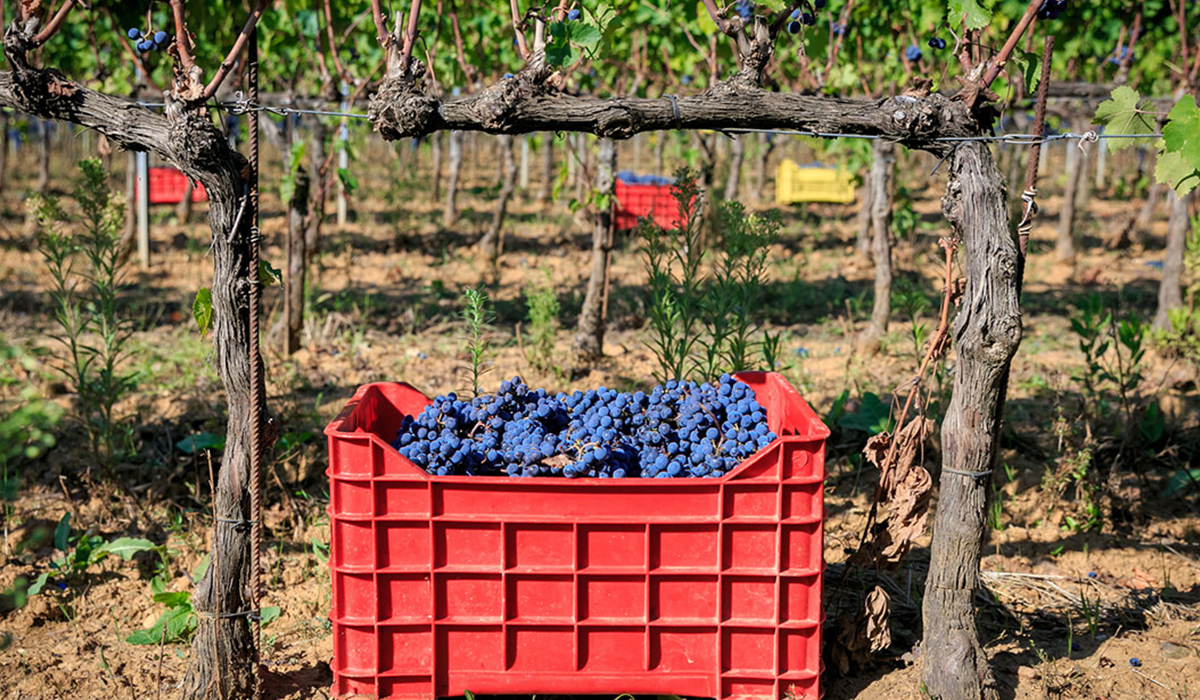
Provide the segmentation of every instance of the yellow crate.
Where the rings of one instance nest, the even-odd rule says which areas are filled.
[[[822,202],[848,204],[855,201],[855,188],[852,181],[852,174],[847,170],[839,168],[815,167],[801,167],[791,160],[784,159],[778,167],[776,173],[776,204],[787,204],[801,202]]]

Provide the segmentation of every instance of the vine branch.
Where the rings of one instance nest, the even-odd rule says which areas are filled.
[[[199,97],[199,101],[207,100],[215,94],[245,47],[250,35],[254,30],[259,20],[272,0],[260,0],[251,14],[228,54],[221,64],[213,78],[204,89]]]

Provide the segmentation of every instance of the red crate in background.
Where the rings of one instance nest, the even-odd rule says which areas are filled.
[[[830,432],[790,384],[776,373],[739,373],[738,378],[752,386],[777,439],[723,477],[674,479],[432,476],[390,447],[404,416],[418,414],[431,401],[406,383],[365,384],[325,431],[329,442],[334,693],[413,699],[465,694],[664,694],[718,698],[820,698],[823,549],[824,440]]]
[[[650,216],[661,227],[667,229],[678,227],[682,223],[677,202],[671,193],[671,185],[633,184],[617,179],[614,185],[614,192],[617,204],[615,215],[615,227],[619,230],[635,228],[640,217]]]
[[[184,174],[173,168],[162,166],[156,166],[148,168],[148,200],[150,204],[175,204],[181,202],[187,187],[187,179]],[[192,202],[207,201],[207,196],[203,185],[197,182],[192,192]]]

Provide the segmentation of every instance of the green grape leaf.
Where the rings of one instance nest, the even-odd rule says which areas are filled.
[[[289,153],[285,175],[280,187],[280,198],[285,204],[290,203],[295,194],[297,177],[303,164],[307,146],[307,141],[299,140],[293,143]]]
[[[194,454],[201,451],[209,449],[219,450],[224,449],[225,443],[225,438],[208,432],[202,432],[184,438],[177,442],[175,448],[186,454]]]
[[[951,24],[957,26],[959,20],[965,20],[967,29],[972,30],[982,29],[990,23],[992,16],[991,12],[980,6],[977,0],[949,0],[949,8]]]
[[[119,556],[124,560],[129,560],[134,554],[155,549],[155,545],[150,541],[142,538],[122,537],[103,544],[97,547],[96,551]]]
[[[573,32],[570,22],[557,21],[550,24],[550,39],[545,48],[547,61],[553,67],[563,67],[572,64],[578,58],[578,52],[571,46],[571,39]]]
[[[1120,86],[1112,91],[1110,100],[1106,100],[1098,106],[1095,116],[1095,122],[1105,125],[1107,134],[1114,135],[1152,133],[1155,127],[1150,116],[1137,108],[1141,97],[1138,92],[1127,86]],[[1121,138],[1110,141],[1109,150],[1117,151],[1135,144],[1150,142],[1149,138]]]
[[[171,642],[187,640],[196,623],[191,604],[171,608],[166,619],[166,641]]]
[[[126,643],[133,645],[155,645],[159,643],[157,638],[161,637],[161,626],[157,625],[149,630],[140,630],[133,633],[126,638]]]
[[[708,35],[718,32],[718,27],[705,7],[703,2],[696,2],[697,19],[699,23],[700,29],[704,34]]]
[[[337,175],[346,193],[351,193],[357,190],[359,185],[357,179],[345,168],[337,168]]]
[[[296,12],[294,26],[302,36],[311,39],[317,37],[320,26],[318,17],[316,11],[309,9],[306,9]]]
[[[589,50],[594,49],[600,41],[602,35],[600,30],[595,26],[589,23],[579,22],[574,22],[570,24],[570,38],[571,42]]]
[[[1169,121],[1163,128],[1163,139],[1166,151],[1178,153],[1184,161],[1194,169],[1200,170],[1200,108],[1197,107],[1194,96],[1189,94],[1182,98],[1171,110],[1168,116]]]
[[[1155,178],[1160,183],[1167,184],[1173,188],[1178,196],[1183,197],[1200,183],[1200,172],[1185,161],[1182,155],[1176,151],[1163,151],[1160,146],[1160,151],[1155,170]]]
[[[281,609],[279,606],[269,606],[261,609],[260,614],[260,621],[262,626],[265,627],[280,617]]]
[[[197,327],[202,337],[207,334],[211,327],[213,312],[211,291],[206,287],[198,290],[192,308]]]
[[[281,272],[267,261],[260,259],[259,272],[259,282],[262,287],[265,288],[276,282],[282,284],[283,280]]]
[[[36,595],[41,591],[47,582],[52,572],[45,571],[45,572],[40,573],[35,582],[27,589],[27,595]]]
[[[187,591],[179,591],[175,592],[167,592],[154,594],[152,598],[154,602],[163,604],[169,608],[174,608],[186,604],[190,604],[190,593]]]
[[[1030,94],[1034,93],[1041,79],[1042,70],[1041,63],[1041,57],[1035,53],[1019,50],[1012,55],[1012,60],[1017,64],[1021,71],[1027,93]]]

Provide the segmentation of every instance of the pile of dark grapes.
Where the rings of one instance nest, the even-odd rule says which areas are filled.
[[[1038,11],[1038,17],[1041,19],[1057,19],[1066,6],[1068,0],[1044,0]]]
[[[619,392],[606,388],[553,396],[542,389],[532,389],[519,378],[503,382],[498,393],[465,401],[452,394],[437,397],[419,416],[406,416],[393,444],[399,453],[427,472],[437,475],[545,476],[619,478],[720,477],[775,439],[765,420],[765,412],[750,387],[726,374],[712,384],[670,381],[647,392]]]
[[[134,28],[127,29],[127,37],[131,40],[137,40],[136,47],[138,51],[144,53],[153,50],[164,50],[170,45],[172,38],[167,32],[159,30],[147,36],[140,29]]]

